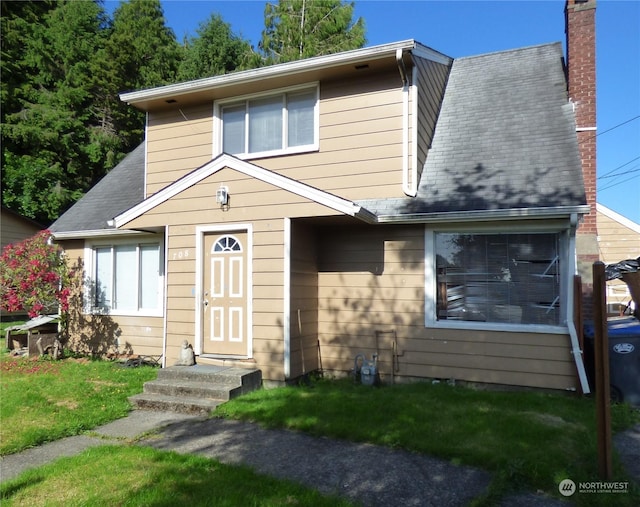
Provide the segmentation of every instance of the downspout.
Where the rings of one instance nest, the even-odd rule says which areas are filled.
[[[409,156],[409,104],[410,88],[408,74],[403,59],[403,49],[396,49],[396,60],[403,86],[402,91],[403,98],[402,127],[402,189],[405,194],[414,198],[417,192],[416,180],[416,175],[412,178],[410,177]]]
[[[567,269],[567,289],[568,298],[566,321],[571,341],[572,353],[575,363],[583,394],[590,394],[590,389],[583,361],[582,352],[580,348],[577,332],[573,319],[574,303],[574,286],[573,277],[576,272],[576,261],[575,238],[578,221],[577,214],[573,213],[571,215],[570,228],[568,232],[569,238],[569,269]]]

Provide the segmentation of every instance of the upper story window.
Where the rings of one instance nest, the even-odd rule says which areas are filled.
[[[291,89],[275,94],[244,98],[218,104],[218,119],[222,127],[218,129],[221,134],[220,151],[245,158],[267,155],[268,156],[316,150],[318,143],[318,87]]]
[[[564,320],[563,295],[563,259],[561,235],[556,233],[490,233],[467,231],[463,232],[431,232],[428,247],[434,261],[434,275],[431,279],[435,290],[431,310],[426,313],[431,324],[441,323],[456,327],[463,322],[476,325],[483,323],[497,325],[529,325],[560,326]]]

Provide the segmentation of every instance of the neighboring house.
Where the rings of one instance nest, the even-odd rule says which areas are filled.
[[[561,43],[548,44],[454,60],[413,40],[404,41],[125,94],[120,98],[147,114],[146,140],[51,227],[73,262],[82,262],[88,284],[82,317],[84,328],[72,331],[72,344],[92,335],[96,343],[144,354],[163,354],[165,366],[175,363],[184,340],[192,344],[199,363],[250,365],[260,368],[265,382],[284,383],[316,369],[349,372],[357,354],[379,354],[381,373],[388,378],[451,378],[463,381],[560,389],[588,389],[571,315],[576,235],[581,216],[588,213],[573,107],[568,98]]]
[[[615,264],[628,259],[636,259],[640,257],[640,225],[604,206],[598,202],[597,209],[598,237],[602,263]],[[607,302],[609,310],[613,314],[618,313],[629,305],[631,301],[631,296],[628,285],[619,279],[607,281]]]
[[[0,220],[0,250],[4,249],[7,245],[19,242],[32,236],[43,229],[42,225],[7,208],[2,205]]]
[[[7,245],[20,242],[34,235],[43,229],[42,225],[7,208],[2,205],[0,213],[0,251],[4,250]],[[7,317],[16,318],[19,316],[27,315],[25,311],[11,312],[0,310],[0,317]]]

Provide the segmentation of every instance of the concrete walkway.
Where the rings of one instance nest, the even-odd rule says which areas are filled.
[[[371,445],[313,437],[297,432],[282,430],[266,430],[252,423],[185,415],[169,412],[157,412],[134,410],[126,417],[98,428],[89,434],[67,438],[4,457],[0,461],[0,482],[12,479],[27,469],[48,463],[60,457],[76,455],[89,447],[120,442],[125,444],[137,438],[137,444],[182,453],[192,453],[216,459],[227,464],[245,464],[262,473],[299,482],[325,493],[338,494],[372,507],[402,506],[466,506],[473,499],[486,492],[492,478],[490,473],[470,467],[453,465],[449,462],[428,456]],[[640,484],[640,425],[616,437],[615,442],[630,473]],[[501,506],[542,507],[567,506],[571,503],[532,493],[514,495],[504,499]]]

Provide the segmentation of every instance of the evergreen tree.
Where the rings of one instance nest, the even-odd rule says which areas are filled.
[[[249,42],[240,38],[233,33],[229,24],[225,22],[219,14],[212,14],[207,22],[201,23],[197,31],[197,36],[189,39],[186,44],[185,56],[181,63],[178,74],[179,80],[184,81],[225,74],[251,67],[252,55],[252,50]]]
[[[1,41],[0,122],[3,205],[46,224],[55,219],[80,197],[144,138],[144,114],[119,100],[119,93],[221,74],[244,69],[362,47],[365,42],[363,19],[352,22],[354,4],[333,0],[283,0],[265,5],[265,27],[260,45],[261,54],[253,52],[248,41],[236,36],[218,14],[213,14],[181,48],[166,23],[160,0],[123,0],[114,12],[112,21],[105,13],[102,0],[86,1],[64,0],[17,1],[1,0]]]
[[[60,211],[72,203],[89,187],[93,180],[93,164],[104,159],[104,145],[110,142],[98,131],[91,131],[96,124],[93,114],[93,91],[95,84],[93,58],[101,46],[101,27],[105,20],[104,11],[97,3],[65,1],[42,7],[36,2],[14,10],[17,16],[11,19],[28,37],[22,41],[2,38],[8,54],[19,55],[12,65],[3,67],[3,81],[7,80],[8,86],[3,92],[2,140],[3,144],[2,196],[4,204],[29,217],[48,222],[56,218]]]
[[[173,82],[183,53],[171,30],[167,28],[159,0],[133,0],[121,3],[110,23],[100,0],[90,1],[61,0],[24,2],[2,0],[2,86],[1,90],[2,110],[1,128],[2,140],[2,205],[47,224],[54,220],[143,139],[144,115],[119,100],[119,92],[151,87]]]
[[[159,0],[130,0],[119,4],[113,14],[113,20],[106,46],[104,62],[109,69],[110,80],[104,85],[112,99],[112,111],[114,127],[121,137],[129,152],[142,141],[144,132],[144,114],[132,107],[122,103],[117,96],[121,92],[137,90],[169,84],[176,81],[178,68],[183,56],[183,50],[177,42],[173,31],[167,27],[162,7]]]
[[[340,0],[279,0],[278,3],[267,3],[265,10],[265,26],[259,46],[263,53],[267,64],[286,62],[316,56],[330,54],[363,47],[366,42],[364,20],[360,17],[354,24],[353,20],[354,3],[344,3]]]

